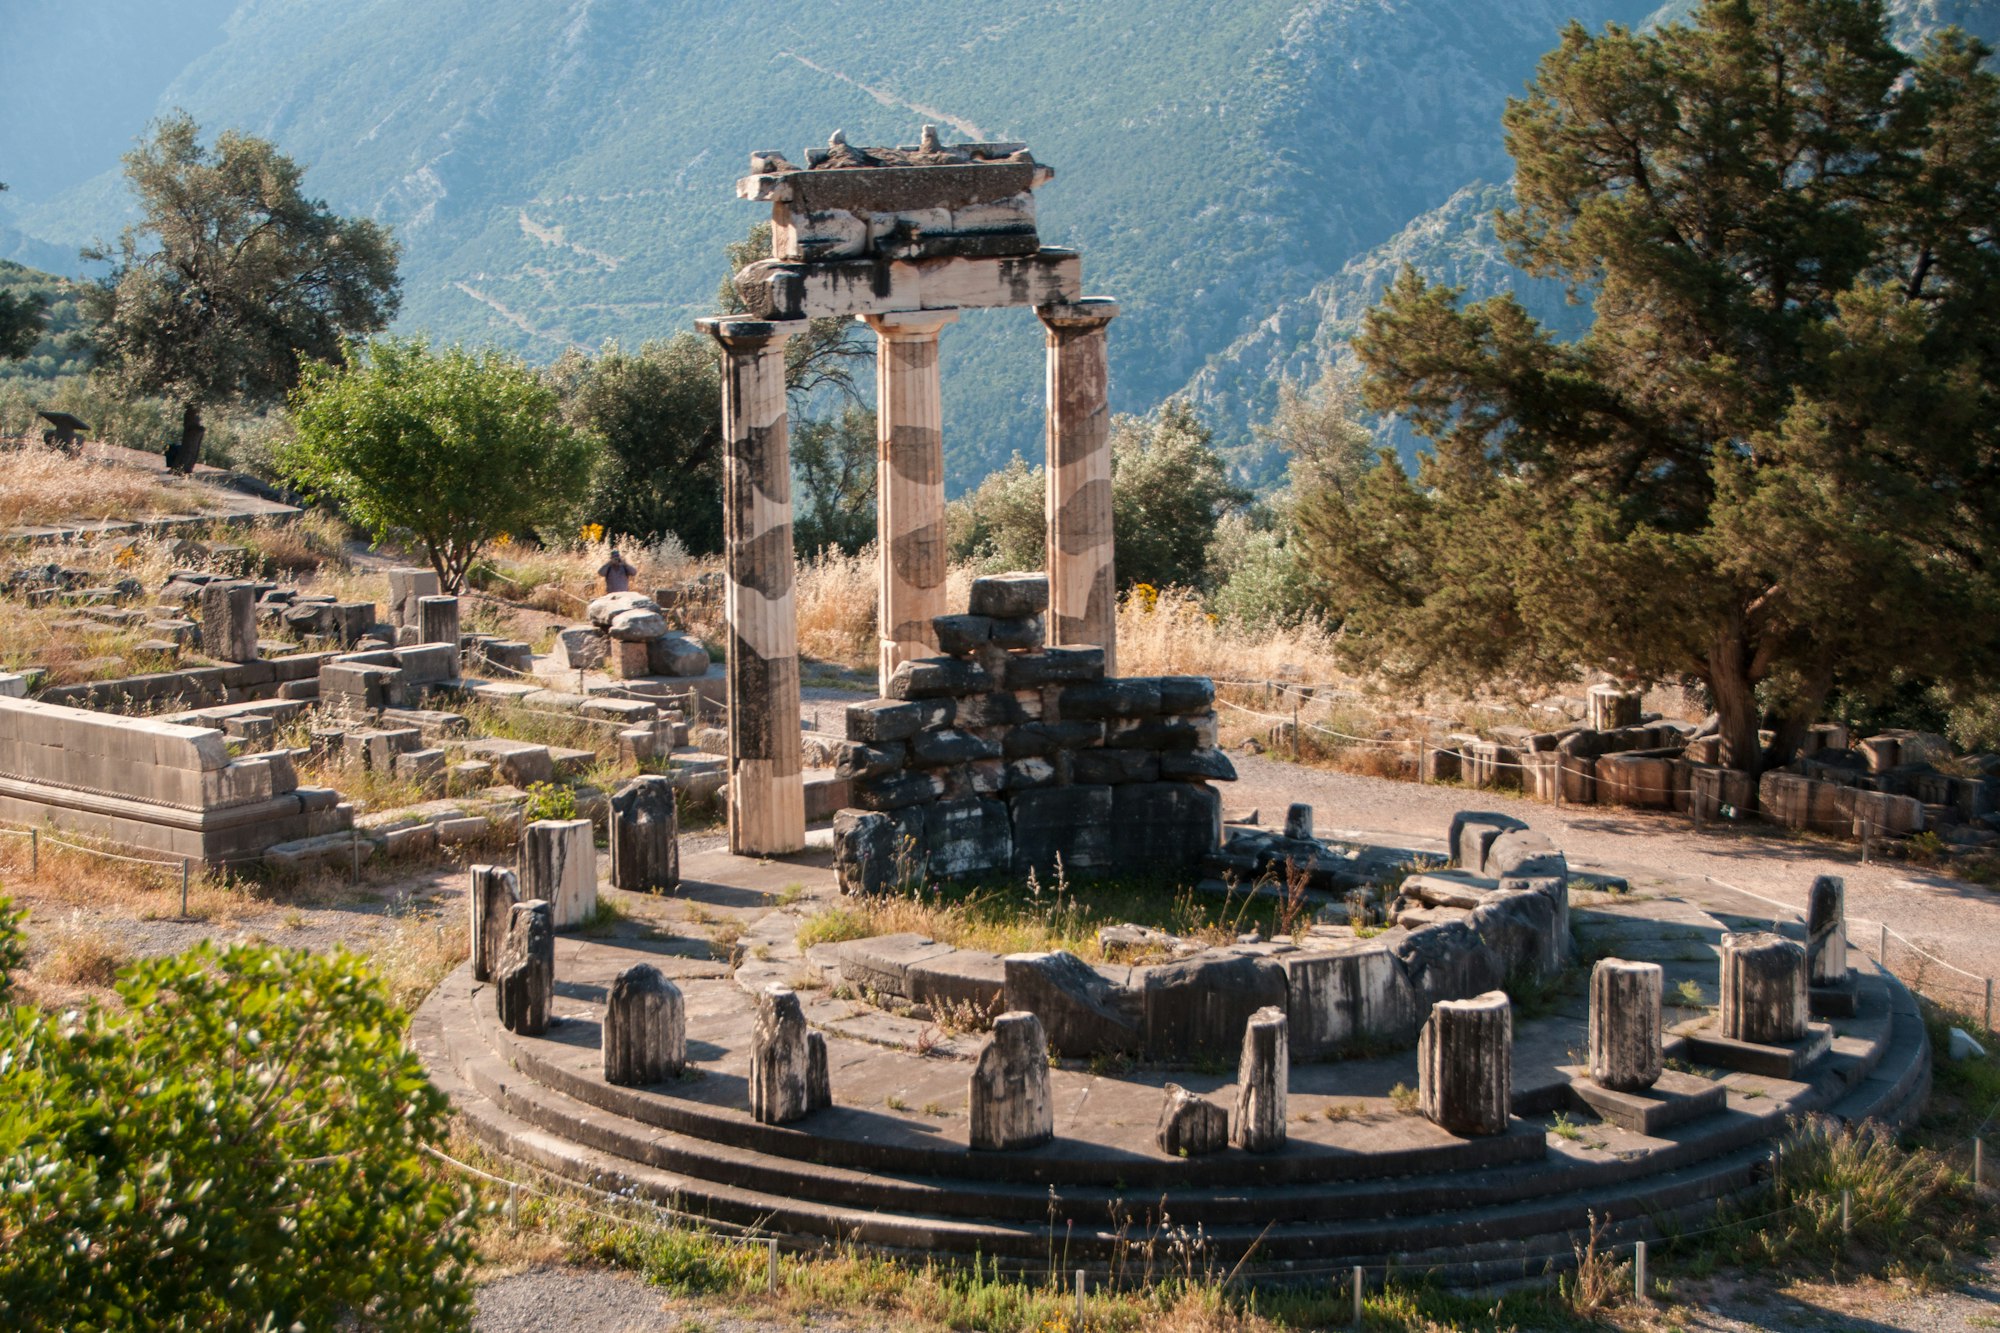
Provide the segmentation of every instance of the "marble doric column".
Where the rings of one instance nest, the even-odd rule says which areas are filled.
[[[878,606],[880,680],[885,683],[901,662],[938,652],[932,618],[949,613],[945,598],[946,567],[939,334],[944,325],[957,319],[956,310],[880,313],[861,317],[878,337],[878,537],[881,561]]]
[[[1115,300],[1088,298],[1072,303],[1037,307],[1047,333],[1047,521],[1050,600],[1047,635],[1050,645],[1096,644],[1104,648],[1106,675],[1115,675],[1116,591],[1112,518],[1110,428],[1107,400],[1108,376],[1106,328],[1119,309]]]
[[[729,847],[736,855],[796,852],[804,846],[804,808],[784,344],[792,329],[779,322],[719,317],[699,322],[723,347],[722,407],[729,727]]]

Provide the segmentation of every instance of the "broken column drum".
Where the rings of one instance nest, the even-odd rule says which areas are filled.
[[[596,855],[592,822],[581,820],[538,820],[523,827],[519,845],[520,875],[525,895],[550,902],[555,929],[564,929],[584,923],[595,913],[597,897]]]
[[[554,935],[550,904],[539,899],[514,904],[510,911],[506,940],[494,980],[497,1015],[505,1028],[520,1035],[537,1036],[545,1032],[549,1024],[554,982]]]
[[[1722,935],[1720,973],[1721,1030],[1725,1038],[1764,1045],[1780,1045],[1799,1041],[1807,1034],[1808,1004],[1805,950],[1799,945],[1770,932],[1741,932]]]
[[[1228,1113],[1220,1106],[1177,1084],[1170,1083],[1165,1086],[1165,1097],[1156,1132],[1156,1141],[1162,1152],[1174,1157],[1191,1157],[1220,1151],[1227,1146],[1229,1134]]]
[[[1590,983],[1588,1029],[1588,1071],[1590,1079],[1602,1087],[1619,1091],[1636,1091],[1651,1087],[1662,1074],[1662,1011],[1663,969],[1656,963],[1604,959],[1594,966]]]
[[[1289,1083],[1289,1054],[1288,1023],[1284,1010],[1268,1006],[1253,1013],[1247,1023],[1239,1063],[1234,1108],[1231,1118],[1231,1141],[1250,1152],[1271,1152],[1282,1148],[1285,1142]]]
[[[1033,191],[1054,176],[1018,143],[944,144],[928,126],[917,146],[885,148],[851,146],[839,132],[801,168],[774,151],[755,151],[737,194],[772,206],[773,256],[745,267],[732,281],[746,314],[698,321],[725,349],[722,381],[730,730],[729,847],[738,854],[792,853],[804,846],[804,804],[797,726],[799,699],[783,343],[815,318],[863,318],[878,335],[879,664],[884,682],[900,664],[935,651],[934,618],[943,613],[944,549],[939,330],[965,309],[1029,306],[1047,327],[1048,560],[1054,588],[1047,633],[1051,645],[1097,644],[1115,670],[1115,588],[1111,522],[1106,326],[1118,311],[1114,302],[1082,296],[1081,265],[1074,251],[1042,247],[1035,227]]]
[[[417,600],[420,643],[428,644],[441,643],[457,648],[460,642],[460,610],[458,597],[452,596],[421,596]]]
[[[1808,908],[1807,973],[1809,986],[1840,986],[1849,978],[1846,963],[1847,944],[1844,914],[1844,879],[1836,876],[1818,876],[1810,887]]]
[[[609,801],[609,836],[611,859],[611,881],[614,887],[632,892],[659,892],[675,890],[680,884],[675,793],[670,779],[648,774],[625,784]]]
[[[1038,1146],[1053,1137],[1053,1107],[1048,1065],[1048,1045],[1041,1022],[1033,1013],[1016,1011],[1001,1014],[993,1020],[991,1037],[983,1049],[969,1082],[970,1144],[973,1149],[1004,1151]]]
[[[640,963],[624,970],[615,978],[606,1006],[602,1040],[603,1072],[607,1083],[630,1086],[656,1083],[680,1075],[685,1065],[686,1026],[684,1001],[680,989],[655,966]]]
[[[511,908],[520,898],[517,875],[511,869],[491,865],[472,865],[469,872],[468,889],[470,944],[470,959],[474,980],[490,980],[504,949]]]
[[[750,1110],[757,1121],[770,1124],[788,1123],[831,1104],[824,1036],[809,1030],[797,994],[790,988],[774,982],[759,992],[749,1082]]]
[[[1472,999],[1440,1001],[1433,1006],[1418,1039],[1419,1105],[1424,1116],[1450,1133],[1464,1137],[1497,1135],[1506,1132],[1511,1110],[1511,1003],[1506,993],[1494,990]]]
[[[729,752],[728,832],[730,852],[741,855],[788,853],[804,847],[805,816],[790,481],[783,346],[793,329],[760,320],[717,319],[702,324],[724,348],[722,390],[726,643]]]
[[[234,581],[215,581],[203,586],[199,599],[202,617],[202,652],[214,660],[240,663],[257,661],[259,656],[255,588],[250,583]]]
[[[877,336],[878,412],[879,679],[886,681],[903,661],[934,654],[939,643],[931,621],[945,612],[946,551],[941,393],[938,358],[940,330],[958,317],[956,311],[923,311],[861,316]]]

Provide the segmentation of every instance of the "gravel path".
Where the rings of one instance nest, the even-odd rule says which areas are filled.
[[[1441,847],[1453,811],[1471,808],[1509,812],[1550,836],[1578,868],[1624,874],[1638,884],[1655,883],[1690,892],[1688,881],[1706,877],[1803,911],[1811,879],[1823,873],[1845,877],[1851,939],[1873,951],[1879,922],[1956,966],[1986,978],[2000,973],[2000,892],[1897,862],[1860,863],[1857,850],[1830,841],[1793,837],[1765,828],[1709,828],[1697,833],[1684,817],[1602,807],[1554,807],[1503,793],[1414,784],[1307,767],[1261,757],[1238,757],[1239,781],[1224,793],[1225,809],[1257,808],[1264,823],[1281,823],[1288,802],[1312,803],[1321,836],[1343,829],[1428,850]],[[1935,968],[1923,978],[1926,987],[1979,1000],[1977,984]],[[1701,896],[1752,915],[1759,912],[1757,903],[1719,892]],[[1907,952],[1892,944],[1897,971],[1910,975]]]

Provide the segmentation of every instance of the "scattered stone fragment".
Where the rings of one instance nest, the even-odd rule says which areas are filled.
[[[685,1008],[681,990],[656,967],[649,964],[637,964],[622,971],[615,979],[607,1002],[602,1039],[603,1070],[606,1081],[618,1085],[641,1085],[660,1082],[680,1074],[685,1064]]]
[[[1223,1108],[1177,1084],[1168,1083],[1156,1135],[1159,1148],[1170,1156],[1191,1157],[1220,1151],[1229,1144],[1229,1116]]]
[[[1809,890],[1807,956],[1808,986],[1838,986],[1846,982],[1848,975],[1846,960],[1847,946],[1844,912],[1844,879],[1836,876],[1820,876],[1815,878]]]
[[[669,892],[679,888],[680,881],[675,793],[671,779],[657,775],[643,775],[623,785],[609,801],[609,833],[612,886],[632,892]]]
[[[1040,1021],[1033,1013],[1015,1011],[1001,1014],[993,1020],[991,1037],[982,1050],[969,1084],[972,1149],[1006,1151],[1038,1146],[1053,1137],[1053,1110],[1048,1067],[1048,1044]]]
[[[812,1043],[804,1015],[798,996],[792,989],[774,981],[759,993],[749,1084],[750,1110],[760,1123],[781,1124],[798,1120],[817,1108],[815,1102],[824,1091],[814,1076]],[[822,1039],[819,1058],[820,1069],[826,1068]]]
[[[1254,1012],[1246,1026],[1238,1069],[1235,1101],[1230,1128],[1231,1141],[1248,1152],[1274,1152],[1285,1145],[1289,1082],[1289,1045],[1285,1012],[1274,1006]]]
[[[468,899],[470,910],[470,958],[474,980],[490,981],[504,949],[512,906],[519,900],[518,879],[510,868],[488,865],[472,865],[469,872]]]
[[[539,1036],[547,1030],[553,996],[554,974],[553,922],[549,903],[538,899],[515,903],[510,910],[507,934],[494,985],[498,1018],[508,1030],[523,1036]]]
[[[549,901],[556,930],[582,924],[596,911],[597,879],[593,827],[590,820],[539,820],[522,828],[519,858],[524,892],[529,896]]]

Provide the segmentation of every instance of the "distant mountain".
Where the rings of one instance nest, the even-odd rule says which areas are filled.
[[[185,106],[210,130],[232,126],[270,137],[309,167],[308,186],[336,206],[392,222],[405,247],[404,327],[470,341],[497,341],[544,360],[570,344],[668,335],[711,307],[724,246],[759,216],[730,189],[752,148],[800,149],[843,127],[854,142],[912,142],[925,122],[951,137],[1025,139],[1059,174],[1040,194],[1045,239],[1083,249],[1087,289],[1121,298],[1125,313],[1112,332],[1115,407],[1138,411],[1211,371],[1238,425],[1269,393],[1214,364],[1274,318],[1307,343],[1322,285],[1361,282],[1346,267],[1476,180],[1505,177],[1498,113],[1572,15],[1591,25],[1643,19],[1652,0],[1148,0],[1144,5],[1052,0],[944,0],[918,7],[872,0],[805,8],[790,0],[425,0],[239,0],[210,42],[215,0],[148,8],[134,0],[13,0],[31,5],[29,67],[69,70],[70,88],[96,87],[92,61],[135,72],[115,103],[128,139],[151,110]],[[111,142],[73,139],[74,93],[10,103],[0,122],[0,220],[40,242],[72,246],[117,231],[125,206]],[[1041,332],[1025,311],[969,316],[945,335],[946,435],[952,485],[960,490],[1012,452],[1038,453],[1042,421]],[[158,13],[195,15],[169,43]],[[183,57],[187,63],[162,86],[157,71]]]

